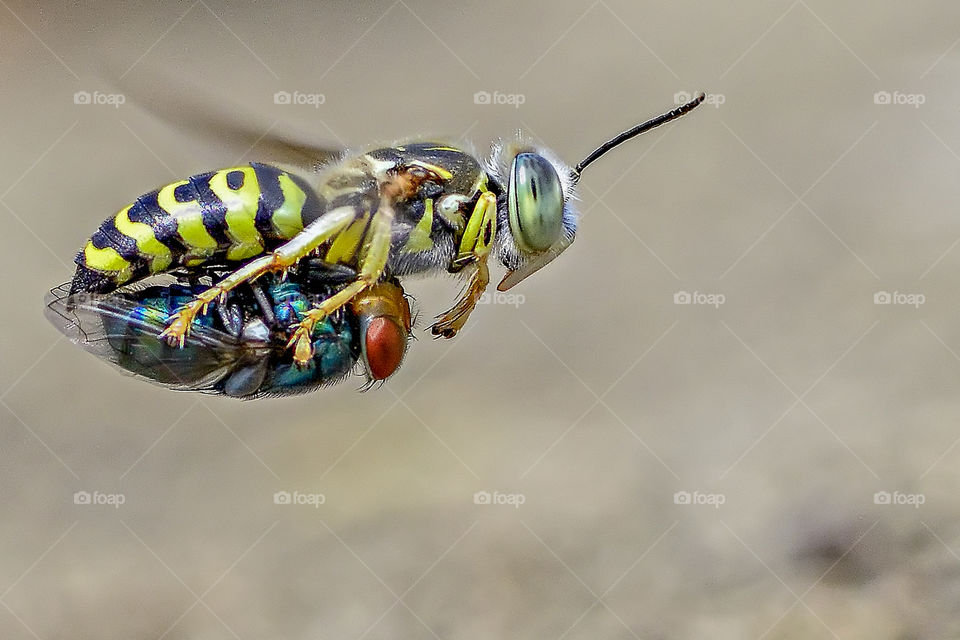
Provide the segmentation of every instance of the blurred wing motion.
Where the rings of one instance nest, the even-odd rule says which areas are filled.
[[[320,166],[336,160],[342,155],[343,150],[334,145],[317,141],[316,132],[291,129],[288,125],[281,128],[278,120],[271,122],[239,107],[235,100],[224,102],[199,85],[187,83],[180,77],[167,77],[163,72],[145,73],[139,68],[134,82],[133,77],[114,83],[127,100],[140,106],[143,110],[180,131],[218,147],[230,144],[245,156],[255,151],[256,161],[269,161],[316,170]]]
[[[182,349],[170,346],[158,337],[170,317],[167,311],[150,307],[118,294],[69,294],[69,282],[52,290],[45,299],[47,318],[60,332],[87,351],[127,372],[165,386],[181,390],[217,391],[213,387],[247,365],[261,361],[270,351],[269,343],[258,343],[240,339],[210,326],[198,323],[193,328]]]

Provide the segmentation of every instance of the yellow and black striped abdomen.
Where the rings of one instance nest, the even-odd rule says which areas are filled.
[[[72,284],[72,291],[105,292],[141,277],[181,266],[189,267],[212,262],[237,262],[259,255],[281,241],[291,238],[325,210],[323,202],[303,179],[270,165],[250,164],[197,175],[168,185],[144,195],[102,223],[76,258],[78,268]]]

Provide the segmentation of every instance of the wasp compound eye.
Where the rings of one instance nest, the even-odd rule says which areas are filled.
[[[564,198],[559,176],[551,163],[541,155],[534,153],[520,153],[513,160],[508,191],[508,208],[510,229],[519,248],[528,253],[541,253],[552,247],[560,237],[562,232]]]

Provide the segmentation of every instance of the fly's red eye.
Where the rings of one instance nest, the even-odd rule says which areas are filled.
[[[368,326],[365,338],[367,363],[370,374],[375,380],[384,380],[394,373],[399,367],[402,362],[406,347],[406,336],[396,323],[385,317],[376,317],[371,320]]]

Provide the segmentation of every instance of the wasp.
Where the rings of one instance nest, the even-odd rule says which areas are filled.
[[[338,286],[325,268],[310,264],[302,265],[285,280],[270,274],[248,286],[235,288],[194,318],[191,330],[183,345],[171,346],[159,336],[177,310],[206,288],[194,278],[177,278],[168,282],[106,293],[70,293],[68,284],[54,289],[48,297],[47,316],[65,335],[92,353],[130,373],[174,389],[200,391],[234,397],[286,396],[307,392],[344,380],[360,361],[369,383],[384,380],[400,368],[411,333],[411,310],[406,296],[396,280],[384,280],[351,299],[351,303],[314,326],[311,338],[313,357],[308,363],[294,364],[287,346],[291,327],[300,321],[308,309],[335,294]]]
[[[288,345],[294,365],[306,368],[314,359],[316,327],[387,280],[415,274],[464,274],[468,280],[459,300],[432,325],[433,336],[451,338],[461,330],[490,281],[488,260],[492,253],[507,270],[497,289],[507,291],[552,261],[573,243],[578,228],[577,185],[585,168],[622,142],[690,112],[705,99],[702,93],[693,100],[622,133],[598,147],[576,166],[568,166],[552,151],[521,140],[495,143],[486,159],[447,143],[418,141],[344,155],[304,176],[273,165],[255,162],[197,175],[164,186],[140,197],[101,224],[76,257],[77,268],[69,292],[105,294],[152,275],[174,271],[191,272],[213,266],[227,268],[227,275],[189,297],[168,317],[159,335],[171,345],[185,346],[197,320],[239,288],[269,274],[286,275],[307,259],[350,270],[357,275],[329,296],[314,301],[291,329]]]

